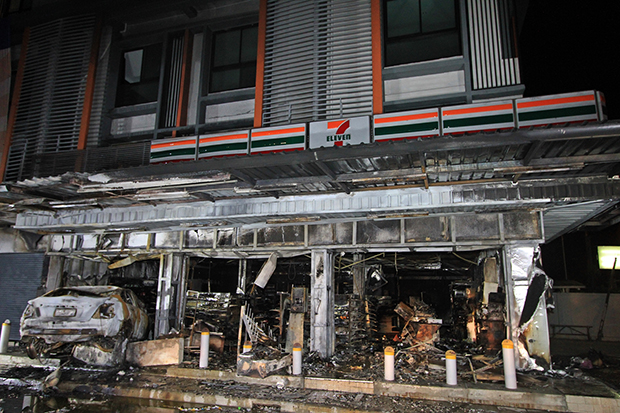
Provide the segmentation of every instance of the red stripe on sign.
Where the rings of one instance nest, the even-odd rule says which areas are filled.
[[[442,113],[447,116],[452,116],[457,115],[487,112],[506,110],[512,110],[512,104],[505,104],[503,105],[495,105],[487,106],[472,108],[466,108],[450,110],[446,110]]]
[[[379,118],[375,118],[375,124],[381,124],[386,123],[406,121],[415,120],[437,118],[438,116],[437,112],[430,112],[432,113],[427,113],[411,115],[398,116],[394,117]]]
[[[195,139],[191,139],[193,140],[187,140],[171,142],[168,143],[152,144],[151,147],[153,149],[165,148],[177,146],[194,144],[195,146],[196,142]]]
[[[571,97],[550,99],[522,102],[517,102],[517,108],[525,108],[543,106],[562,104],[570,103],[583,102],[594,101],[594,95],[586,95],[584,96],[577,96]]]
[[[273,136],[282,134],[297,133],[301,133],[305,132],[305,127],[300,127],[298,128],[294,128],[282,129],[267,131],[252,131],[252,137]]]

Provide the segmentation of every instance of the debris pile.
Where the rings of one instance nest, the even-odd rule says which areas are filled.
[[[411,307],[401,301],[394,310],[397,314],[405,320],[405,324],[402,330],[401,339],[411,346],[413,346],[420,342],[424,343],[429,342],[435,342],[439,340],[439,329],[443,321],[437,318],[431,307],[426,304],[421,300],[411,297],[410,302],[414,306]]]

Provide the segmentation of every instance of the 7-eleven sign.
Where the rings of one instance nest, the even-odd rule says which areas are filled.
[[[331,121],[316,122],[310,123],[309,144],[310,149],[322,147],[327,147],[349,145],[354,145],[364,143],[370,143],[370,117],[358,117]]]

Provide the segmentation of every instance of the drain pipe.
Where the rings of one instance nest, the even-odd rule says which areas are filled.
[[[11,327],[11,323],[9,319],[6,319],[2,325],[0,336],[0,354],[6,354],[8,350],[8,345]]]
[[[201,337],[200,354],[199,368],[208,368],[209,349],[210,337],[210,333],[207,331],[201,333]]]
[[[295,343],[293,346],[293,368],[292,366],[293,371],[293,375],[301,375],[302,373],[302,347],[300,343]]]
[[[384,350],[384,375],[386,381],[394,381],[394,347],[386,347]]]
[[[448,350],[445,354],[446,364],[446,384],[451,385],[457,385],[457,361],[456,352],[452,350]]]
[[[515,365],[514,346],[513,342],[509,339],[505,339],[502,343],[502,350],[504,370],[505,386],[508,389],[517,389],[517,382]]]

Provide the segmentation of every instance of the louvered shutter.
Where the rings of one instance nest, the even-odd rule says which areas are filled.
[[[79,16],[58,20],[31,28],[27,50],[21,92],[12,138],[5,179],[11,181],[26,179],[36,175],[36,167],[33,156],[37,154],[68,151],[77,149],[91,47],[95,22],[94,16]]]
[[[475,90],[515,85],[520,83],[519,65],[516,48],[514,44],[514,6],[511,0],[468,0],[468,13],[470,48],[473,86]]]
[[[371,38],[371,0],[343,0],[321,1],[291,0],[268,0],[267,10],[263,104],[263,126],[268,126],[371,114],[372,110],[372,61]]]

